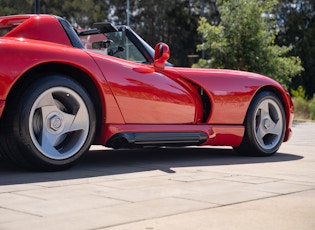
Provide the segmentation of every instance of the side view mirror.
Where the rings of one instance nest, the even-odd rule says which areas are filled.
[[[164,43],[160,42],[155,46],[154,59],[154,67],[160,68],[164,68],[165,66],[166,61],[170,58],[170,50],[168,45]]]

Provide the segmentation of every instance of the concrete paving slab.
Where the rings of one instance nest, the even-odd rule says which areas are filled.
[[[244,202],[248,201],[261,199],[275,196],[275,194],[271,193],[256,191],[238,189],[234,189],[232,190],[219,190],[208,193],[207,192],[197,193],[190,193],[179,195],[180,198],[188,199],[193,200],[212,203],[221,206],[230,205]]]
[[[277,182],[273,182],[256,185],[257,186],[252,187],[253,190],[263,191],[272,193],[281,194],[288,194],[296,192],[306,191],[311,189],[314,188],[314,185],[309,185],[309,186],[297,184],[293,183],[294,182],[288,183],[287,183],[279,181]]]
[[[178,198],[162,198],[164,199],[159,199],[122,205],[108,207],[100,209],[86,210],[86,212],[70,213],[65,213],[61,215],[49,216],[43,218],[33,219],[31,221],[27,220],[22,220],[18,222],[5,223],[0,226],[4,229],[20,229],[24,226],[28,226],[28,229],[42,229],[44,225],[46,230],[55,229],[74,229],[78,230],[85,229],[94,229],[113,226],[118,224],[135,222],[147,219],[151,219],[188,212],[214,207],[217,205],[201,202],[192,201]]]
[[[99,229],[118,230],[128,230],[132,229],[143,230],[157,230],[161,229],[184,230],[189,230],[193,229],[198,230],[210,229],[231,230],[254,230],[252,229],[261,230],[271,229],[284,230],[292,230],[296,229],[303,230],[313,230],[315,226],[315,198],[315,190],[311,190],[302,192],[248,202],[209,209],[160,218],[121,225],[109,228],[101,228]]]
[[[35,185],[29,184],[14,184],[12,185],[0,185],[0,194],[4,193],[8,193],[18,191],[31,190],[35,189],[34,190],[42,188],[43,187]]]
[[[116,180],[102,182],[96,183],[95,184],[99,186],[103,186],[113,188],[124,190],[129,190],[127,189],[133,190],[145,188],[150,187],[153,185],[156,186],[164,186],[167,188],[168,185],[176,184],[180,184],[173,181],[163,176],[161,177],[162,176],[158,177],[145,177]]]
[[[315,230],[314,218],[315,214],[315,123],[296,123],[293,128],[294,135],[290,142],[284,143],[276,155],[268,158],[238,156],[230,147],[219,148],[197,147],[135,150],[113,150],[93,145],[87,157],[78,165],[66,171],[50,173],[37,173],[23,171],[9,164],[5,160],[0,160],[0,230],[21,229],[59,229],[91,230],[100,229],[197,229],[205,230],[212,229],[295,229]]]
[[[0,196],[0,207],[4,208],[17,211],[21,213],[25,213],[42,217],[46,216],[55,215],[63,215],[64,213],[81,212],[92,209],[102,208],[102,207],[118,205],[125,203],[124,201],[112,199],[100,196],[87,195],[78,197],[70,198],[65,198],[53,199],[45,200],[37,198],[13,194],[5,195]],[[16,199],[23,200],[18,202]]]
[[[0,208],[0,226],[4,223],[12,223],[16,222],[17,218],[20,221],[29,221],[33,219],[38,219],[38,217],[30,214],[18,212],[15,210],[11,210],[3,208]]]
[[[205,172],[199,169],[200,170],[192,171],[185,171],[175,170],[179,173],[176,173],[170,176],[169,179],[173,181],[188,182],[196,181],[200,181],[214,179],[222,179],[227,178],[232,176],[231,174],[225,173],[207,172]]]
[[[80,200],[79,199],[82,197],[89,196],[99,196],[110,192],[114,192],[119,190],[120,189],[110,187],[100,186],[96,184],[80,184],[78,185],[72,185],[55,187],[51,187],[34,190],[31,190],[17,191],[11,194],[14,194],[24,196],[31,197],[43,200],[55,200],[66,199],[71,198]]]

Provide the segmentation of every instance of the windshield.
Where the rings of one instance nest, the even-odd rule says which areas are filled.
[[[95,34],[84,36],[80,36],[81,41],[86,49],[99,53],[112,56],[123,59],[136,62],[145,63],[147,62],[146,58],[143,55],[134,44],[126,35],[126,31],[114,31],[116,32],[111,32],[104,34]]]

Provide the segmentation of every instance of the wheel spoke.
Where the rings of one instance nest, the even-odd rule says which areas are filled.
[[[52,93],[48,93],[43,95],[38,99],[40,99],[37,103],[35,108],[40,108],[48,106],[56,106]]]
[[[267,134],[263,126],[263,120],[261,120],[256,129],[256,133],[257,139],[259,142],[263,144],[263,139],[266,134]]]
[[[270,125],[270,128],[268,132],[269,133],[277,135],[281,135],[282,133],[282,123],[280,121],[274,122],[272,121]]]
[[[269,105],[268,101],[264,101],[260,104],[259,108],[261,111],[261,121],[265,119],[266,118],[270,118],[269,109]]]
[[[64,133],[69,132],[83,130],[87,130],[88,128],[88,122],[87,122],[89,118],[88,115],[87,110],[86,110],[83,108],[81,106],[76,115],[69,114],[65,113],[63,113],[63,118],[64,116],[65,122]]]
[[[61,157],[61,154],[55,147],[58,142],[58,141],[61,136],[62,135],[58,135],[52,134],[47,130],[44,128],[42,133],[41,140],[41,146],[42,150],[46,152],[49,156],[54,158],[57,159]]]
[[[41,110],[43,119],[47,118],[49,114],[50,114],[57,111],[57,112],[61,112],[58,107],[54,104],[55,105],[48,105],[41,107]]]
[[[266,132],[263,127],[261,123],[260,123],[256,131],[257,138],[259,141],[263,141],[262,140],[266,134]]]

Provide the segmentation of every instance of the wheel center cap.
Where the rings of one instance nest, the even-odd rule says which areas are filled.
[[[60,118],[56,118],[56,120],[55,118],[52,125],[54,129],[59,129],[61,127],[62,121]]]
[[[53,132],[57,132],[62,130],[64,126],[64,120],[61,114],[55,113],[54,113],[50,115],[48,119],[48,126]]]
[[[270,119],[266,118],[264,121],[264,125],[265,129],[270,129],[271,125],[271,123]]]

